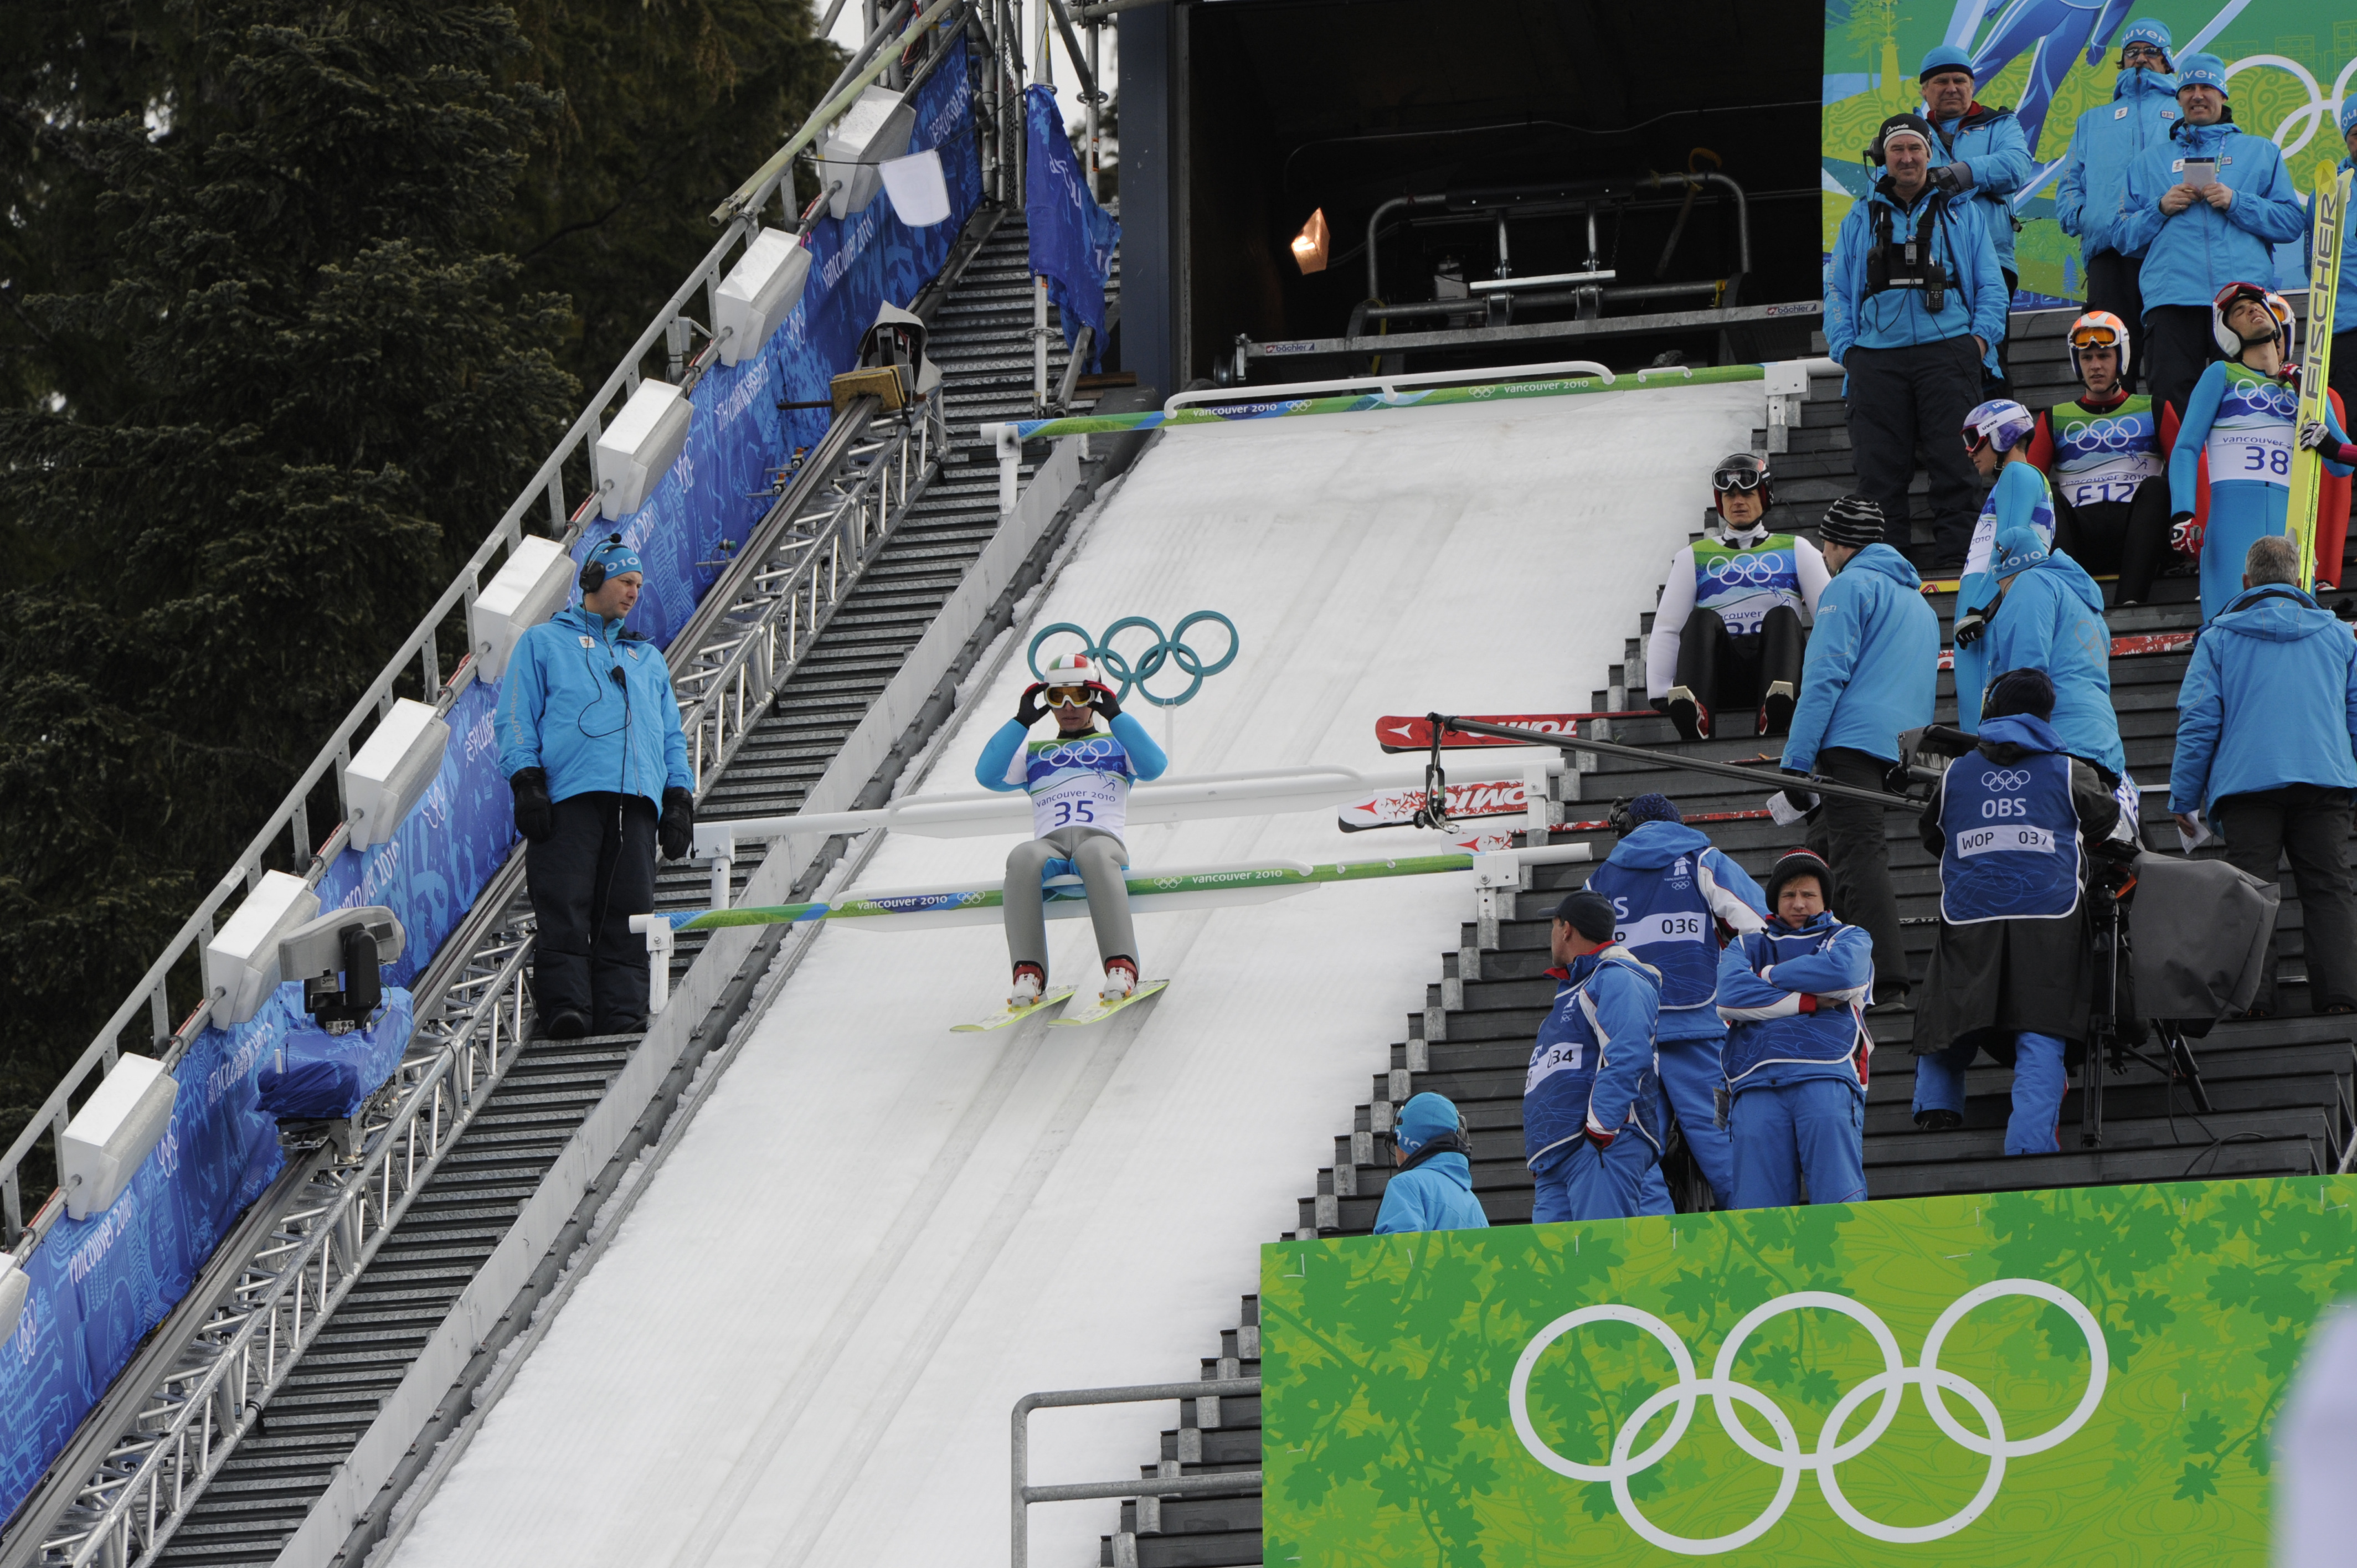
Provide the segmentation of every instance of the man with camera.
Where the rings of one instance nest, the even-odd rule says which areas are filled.
[[[1938,135],[1931,177],[1935,188],[1952,197],[1975,201],[1986,225],[2005,285],[2007,308],[2018,281],[2011,198],[2034,171],[2035,165],[2022,126],[2011,109],[1977,102],[1969,49],[1945,43],[1927,52],[1918,74],[1927,118]],[[1996,343],[1997,366],[1994,375],[1985,378],[1985,391],[1995,396],[2007,381],[2005,341]]]
[[[1966,1069],[1982,1049],[2016,1074],[2004,1148],[2007,1155],[2056,1153],[2070,1041],[2085,1041],[2095,990],[2085,910],[2090,852],[2111,833],[2121,807],[2093,767],[2069,755],[2052,725],[2054,686],[2039,669],[2014,669],[1992,682],[1975,749],[1949,763],[1921,817],[1921,842],[1941,860],[1940,924],[1916,1020],[1914,1119],[1924,1132],[1950,1131],[1964,1122]]]
[[[1934,129],[1919,114],[1898,114],[1886,119],[1866,156],[1886,171],[1843,220],[1825,274],[1824,328],[1830,354],[1846,371],[1847,416],[1860,491],[1879,505],[1887,521],[1886,542],[1903,549],[1909,539],[1909,489],[1919,445],[1929,470],[1936,557],[1946,568],[1961,565],[1966,553],[1979,494],[1970,466],[1951,437],[1981,397],[1983,371],[1996,372],[1994,348],[2007,331],[2007,285],[1981,209],[1989,204],[1940,189],[1932,177]]]
[[[638,555],[615,533],[590,553],[580,573],[582,602],[524,631],[502,677],[496,719],[501,768],[511,785],[517,827],[527,842],[526,882],[537,920],[533,982],[542,1036],[553,1039],[637,1032],[646,1027],[650,959],[642,938],[629,929],[630,917],[652,912],[657,841],[667,858],[683,858],[692,846],[694,785],[672,680],[662,653],[623,623],[639,598],[644,573]]]

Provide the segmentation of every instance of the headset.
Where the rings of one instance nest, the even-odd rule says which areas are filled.
[[[601,556],[606,545],[599,545],[592,553],[580,570],[579,584],[584,595],[597,592],[605,584],[608,569]],[[623,537],[619,532],[608,534],[607,544],[617,545],[623,543]]]

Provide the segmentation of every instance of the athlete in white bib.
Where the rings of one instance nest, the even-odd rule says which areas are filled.
[[[976,781],[996,791],[1027,790],[1031,800],[1036,837],[1008,854],[1003,899],[1004,922],[1014,973],[1010,1007],[1028,1007],[1045,992],[1048,972],[1043,883],[1052,876],[1078,874],[1084,887],[1104,974],[1102,997],[1111,1002],[1132,993],[1138,979],[1137,953],[1125,875],[1129,857],[1122,837],[1130,783],[1159,777],[1168,763],[1165,754],[1100,680],[1094,662],[1082,654],[1066,654],[1050,660],[1046,681],[1025,689],[1016,715],[989,738],[976,765]],[[1045,741],[1028,740],[1028,730],[1049,713],[1055,716],[1057,733]],[[1099,713],[1109,721],[1110,735],[1095,727]]]

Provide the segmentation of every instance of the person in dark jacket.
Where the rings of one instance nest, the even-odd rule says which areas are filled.
[[[2224,832],[2227,860],[2253,875],[2273,882],[2286,856],[2301,902],[2311,1008],[2319,1013],[2357,1011],[2357,920],[2346,856],[2353,790],[2357,790],[2357,644],[2349,628],[2298,588],[2298,545],[2287,536],[2269,535],[2250,545],[2245,556],[2244,592],[2203,629],[2180,687],[2177,739],[2170,778],[2170,807],[2189,837],[2201,834],[2200,812]],[[2276,1009],[2273,958],[2250,1011],[2262,1017]]]
[[[1664,1133],[1655,1058],[1661,976],[1617,941],[1615,911],[1605,896],[1581,888],[1560,901],[1551,929],[1551,952],[1557,964],[1546,972],[1559,983],[1553,1005],[1540,1026],[1526,1072],[1523,1109],[1526,1161],[1534,1177],[1533,1222],[1617,1218],[1673,1211],[1657,1165]]]
[[[615,533],[588,554],[580,573],[582,601],[523,632],[502,679],[495,722],[501,768],[511,781],[517,829],[527,841],[526,881],[537,921],[532,980],[542,1035],[552,1039],[636,1032],[646,1026],[650,960],[643,938],[629,930],[630,916],[652,912],[657,844],[668,859],[684,858],[692,845],[694,783],[671,678],[662,652],[624,624],[644,581],[640,557]]]
[[[1472,1189],[1469,1143],[1456,1104],[1441,1095],[1426,1091],[1414,1096],[1402,1107],[1394,1129],[1394,1159],[1398,1167],[1386,1185],[1372,1233],[1376,1234],[1488,1228],[1489,1221]]]
[[[1838,919],[1824,899],[1831,868],[1816,854],[1801,849],[1780,858],[1764,886],[1774,918],[1765,928],[1730,940],[1719,957],[1718,1012],[1731,1028],[1724,1059],[1731,1101],[1728,1122],[1735,1152],[1735,1208],[1784,1207],[1805,1200],[1811,1204],[1863,1201],[1867,1197],[1863,1169],[1863,1108],[1871,1046],[1861,1014],[1874,977],[1872,949],[1865,932]]]
[[[1981,1049],[2016,1072],[2005,1146],[2007,1155],[2055,1153],[2070,1045],[2085,1039],[2095,989],[2084,897],[2092,848],[2108,836],[2119,814],[2118,800],[2091,766],[2068,754],[2050,723],[2055,689],[2040,670],[2018,669],[2003,672],[1992,684],[1976,750],[1951,762],[1920,819],[1921,843],[1941,860],[1941,921],[1916,1021],[1914,1120],[1923,1131],[1949,1131],[1964,1121],[1966,1069]]]

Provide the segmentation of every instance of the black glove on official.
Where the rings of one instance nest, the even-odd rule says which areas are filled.
[[[1047,714],[1042,698],[1046,690],[1044,683],[1035,682],[1025,690],[1020,698],[1015,719],[1027,729],[1034,725]]]
[[[544,770],[537,766],[518,770],[510,779],[514,800],[514,819],[518,830],[526,840],[535,843],[547,842],[554,834],[553,805],[547,789]]]
[[[1969,612],[1955,622],[1953,633],[1953,645],[1960,649],[1971,647],[1986,634],[1987,625],[1986,617],[1979,611]]]
[[[692,849],[694,822],[694,796],[688,789],[673,786],[665,789],[658,832],[659,843],[663,858],[675,861],[686,858]]]
[[[1089,703],[1094,711],[1109,721],[1120,714],[1122,711],[1118,701],[1111,688],[1092,682],[1087,689],[1092,693]]]

